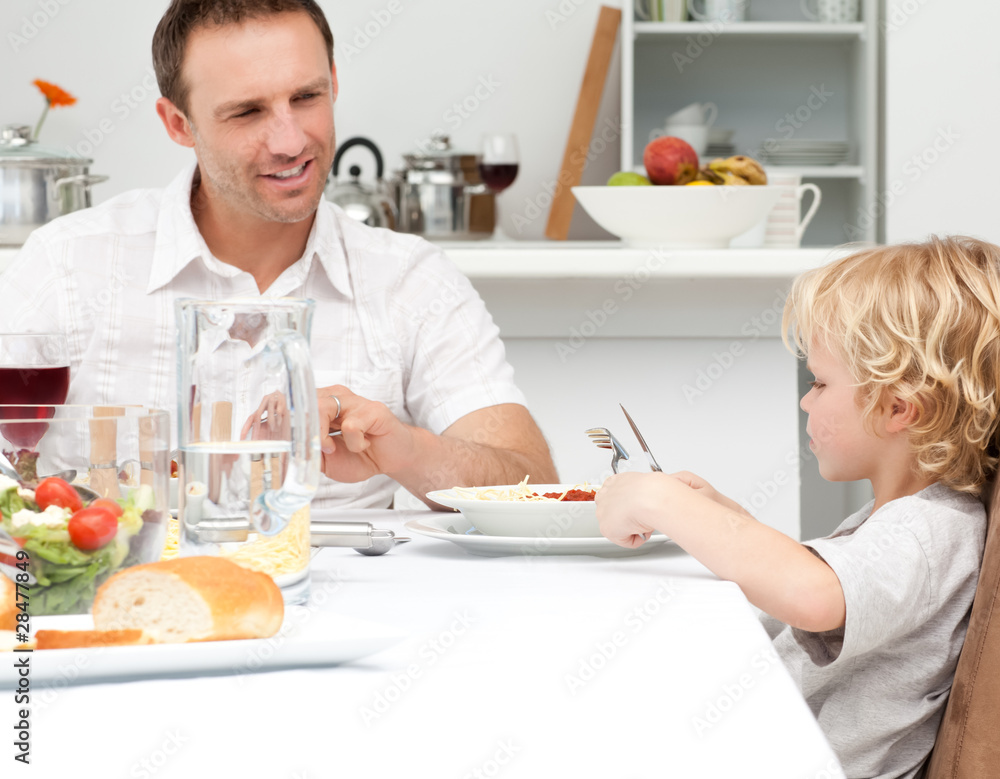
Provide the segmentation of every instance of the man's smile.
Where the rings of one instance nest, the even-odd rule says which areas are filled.
[[[300,185],[304,180],[312,171],[315,166],[313,158],[300,163],[296,166],[287,168],[267,174],[262,174],[264,178],[284,184],[289,184]]]

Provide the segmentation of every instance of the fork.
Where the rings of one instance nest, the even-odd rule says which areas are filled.
[[[613,450],[612,467],[614,473],[618,474],[618,464],[622,459],[627,460],[630,458],[627,452],[617,439],[612,435],[608,428],[592,428],[585,431],[598,448]]]

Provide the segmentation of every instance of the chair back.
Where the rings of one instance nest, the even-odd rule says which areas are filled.
[[[967,635],[958,663],[953,685],[924,779],[979,779],[1000,775],[1000,477],[989,487],[987,542]]]

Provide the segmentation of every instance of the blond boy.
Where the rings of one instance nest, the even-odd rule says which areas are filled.
[[[934,741],[964,639],[984,548],[986,519],[980,496],[997,469],[996,442],[1000,378],[1000,248],[971,238],[955,237],[864,251],[798,277],[785,306],[784,327],[816,378],[800,405],[810,418],[807,427],[822,476],[831,481],[870,480],[875,500],[844,521],[830,537],[801,544],[758,521],[695,474],[623,474],[611,477],[597,495],[597,510],[603,534],[623,546],[639,546],[653,529],[667,534],[719,576],[737,583],[762,612],[761,620],[850,777],[919,777]]]

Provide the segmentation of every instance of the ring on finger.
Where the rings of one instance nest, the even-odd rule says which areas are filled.
[[[333,398],[337,404],[337,412],[332,419],[337,419],[340,415],[342,410],[342,406],[341,402],[337,396],[332,394],[327,397]]]

